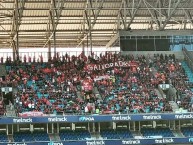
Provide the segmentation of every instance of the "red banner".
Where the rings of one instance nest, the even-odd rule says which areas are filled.
[[[33,117],[44,116],[48,116],[42,112],[30,111],[32,112],[29,112],[19,113],[19,117]]]
[[[86,67],[87,70],[103,70],[108,68],[119,67],[130,67],[139,65],[135,62],[120,61],[118,61],[113,63],[99,64],[88,64]]]

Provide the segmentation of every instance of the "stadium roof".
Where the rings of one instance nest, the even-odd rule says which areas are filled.
[[[192,17],[193,11],[193,0],[0,0],[0,48],[8,48],[29,47],[44,48],[51,44],[51,47],[81,47],[82,44],[87,45],[90,41],[92,36],[92,46],[104,46],[116,35],[119,30],[142,29],[146,30],[148,29],[153,30],[176,29],[193,29],[193,23]]]

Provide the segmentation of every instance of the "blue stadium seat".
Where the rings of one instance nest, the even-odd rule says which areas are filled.
[[[38,141],[50,141],[50,139],[47,133],[42,131],[34,131],[33,134],[35,140]]]
[[[183,127],[182,126],[181,131],[185,137],[193,137],[193,127]]]
[[[24,131],[26,132],[15,132],[13,135],[14,141],[17,142],[21,142],[26,141],[26,142],[30,141],[34,141],[34,139],[32,133],[28,131]]]
[[[143,128],[142,127],[141,132],[144,137],[155,136],[170,137],[174,137],[173,133],[172,132],[169,128]]]
[[[8,138],[6,134],[6,132],[0,132],[0,142],[8,142]]]
[[[64,130],[60,132],[59,135],[61,140],[86,140],[87,138],[91,138],[91,136],[89,132],[85,130],[78,130],[74,131],[70,130]]]
[[[125,129],[121,130],[122,129],[116,130],[111,129],[107,129],[105,130],[101,130],[100,135],[101,133],[101,137],[103,137],[105,139],[122,139],[133,138],[133,136],[131,132]]]

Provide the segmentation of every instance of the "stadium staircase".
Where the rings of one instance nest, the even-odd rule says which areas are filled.
[[[141,137],[142,139],[143,136],[140,131],[131,131],[131,132],[133,136],[133,137],[137,139],[137,137],[140,138]]]
[[[102,98],[99,92],[97,87],[94,87],[93,90],[93,92],[98,99],[101,100],[102,100]]]
[[[149,68],[151,69],[152,76],[153,74],[154,76],[157,72],[156,68],[154,67]],[[163,97],[158,89],[155,89],[156,92],[158,96],[158,98],[163,98]]]
[[[14,141],[13,136],[14,135],[8,135],[7,138],[8,136],[8,141],[14,142],[12,141]]]
[[[180,138],[181,137],[185,137],[180,130],[174,130],[172,131],[174,135],[174,136]]]
[[[169,103],[172,108],[173,112],[175,112],[179,110],[179,107],[176,102],[172,101],[169,101]]]
[[[53,141],[60,141],[60,139],[59,134],[49,134],[50,140]]]
[[[184,60],[181,64],[185,71],[185,73],[187,76],[189,80],[188,83],[193,84],[193,74],[191,70],[185,61]],[[193,91],[193,87],[191,87],[191,91]]]
[[[82,98],[81,92],[79,91],[76,92],[78,98]]]
[[[169,103],[171,106],[173,111],[176,112],[174,111],[179,110],[179,107],[175,101],[169,101]],[[163,98],[163,97],[160,92],[159,89],[155,89],[157,94],[159,98]],[[157,71],[155,67],[151,67],[152,73],[154,76],[157,72]]]
[[[76,93],[77,97],[82,99],[83,98],[81,92],[81,87],[82,86],[78,85],[75,87],[77,88],[77,92]]]
[[[6,116],[9,117],[16,117],[16,113],[13,105],[11,103],[10,105],[6,105]]]
[[[16,113],[14,107],[14,105],[12,104],[8,104],[10,105],[6,105],[6,116],[9,117],[16,117]],[[16,94],[18,90],[17,89],[13,87],[13,92],[11,93]]]
[[[160,97],[160,99],[163,98],[159,90],[157,89],[155,89],[156,93],[159,99]]]

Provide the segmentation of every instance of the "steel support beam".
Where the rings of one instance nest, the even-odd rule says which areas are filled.
[[[108,48],[112,46],[120,37],[119,38],[119,33],[115,34],[117,35],[114,35],[113,39],[112,37],[111,40],[106,44],[106,48]]]
[[[142,0],[138,0],[140,1],[136,4],[135,5],[135,0],[133,0],[132,4],[132,8],[129,8],[128,10],[129,4],[127,0],[123,0],[122,3],[124,3],[124,9],[128,11],[125,11],[125,19],[126,17],[127,17],[127,13],[129,13],[130,17],[130,21],[128,22],[127,26],[124,27],[127,27],[123,29],[127,30],[131,27],[130,26],[132,23],[138,10],[139,9],[142,2]],[[118,40],[115,40],[119,38],[118,36],[117,38],[118,33],[114,35],[106,45],[106,49],[107,48],[111,47],[114,42]],[[117,24],[117,28],[119,28],[118,25],[120,25],[119,22],[120,21],[116,21],[118,22]],[[119,10],[120,11],[121,11],[122,7],[122,4]],[[118,16],[120,15],[119,13]],[[126,18],[125,20],[124,23],[126,20]],[[123,22],[123,19],[122,20]]]
[[[176,4],[174,6],[171,12],[170,13],[170,9],[169,7],[168,15],[167,19],[163,22],[163,24],[160,28],[160,30],[164,30],[165,27],[170,20],[172,16],[176,10],[181,1],[182,0],[178,0]]]
[[[127,15],[126,4],[126,0],[122,0],[121,4],[121,9],[122,7],[124,8],[119,10],[120,15],[119,13],[118,17],[119,16],[118,20],[120,18],[123,25],[124,30],[126,30],[126,25]]]
[[[144,4],[147,8],[147,9],[151,16],[151,19],[156,23],[158,28],[160,28],[161,22],[160,22],[157,14],[155,10],[153,10],[153,11],[149,9],[148,2],[145,0],[143,0]],[[158,0],[157,1],[156,6],[156,8],[158,4]]]
[[[87,38],[87,50],[91,49],[90,50],[92,53],[92,38],[91,25],[92,20],[91,17],[92,14],[95,19],[95,13],[93,9],[89,9],[89,8],[93,8],[92,2],[91,0],[87,0],[85,7],[84,14],[84,22],[86,22],[88,23],[84,23],[84,27],[85,29],[85,24],[87,24],[88,28],[88,34],[86,40]],[[85,30],[84,28],[82,37],[84,37],[85,32],[86,34]],[[84,43],[83,41],[82,43]]]
[[[13,61],[19,60],[19,40],[18,36],[19,37],[18,33],[19,29],[19,10],[18,8],[19,0],[15,0],[14,7],[14,11],[12,21],[13,19],[12,23],[12,27],[11,36],[10,36],[12,40],[12,43],[11,43],[13,50]]]
[[[24,6],[24,10],[27,11],[34,11],[32,10],[36,11],[34,10],[45,11],[49,11],[49,9],[47,8],[25,8]],[[68,11],[74,10],[78,10],[82,11],[81,10],[83,11],[85,9],[82,7],[83,8],[79,7],[67,7],[69,8],[62,7],[62,10],[70,10]],[[104,7],[103,11],[104,9],[104,11],[115,10],[120,10],[120,8],[118,7],[113,7],[115,8],[109,7]],[[182,7],[178,7],[177,10],[182,10],[184,9],[189,10],[193,10],[193,8],[191,7],[184,7],[184,8]],[[13,10],[13,8],[1,8],[1,10]],[[146,9],[148,8],[144,7],[139,8],[142,10],[148,10]],[[166,7],[163,7],[162,10],[167,10],[170,8]],[[96,7],[92,7],[94,8],[89,8],[94,10],[98,8]],[[132,10],[132,8],[130,7],[128,8],[126,9],[128,10]],[[154,9],[156,8],[152,8],[150,9]]]
[[[44,49],[52,37],[55,39],[57,27],[60,19],[61,14],[63,9],[62,10],[64,3],[67,1],[65,0],[58,0],[58,6],[56,6],[56,0],[51,0],[51,2],[49,11],[49,15],[48,17],[52,20],[48,22],[51,23],[52,27],[51,28],[52,32],[50,33],[48,38],[46,42],[43,47]],[[54,43],[54,51],[56,51],[55,45]],[[53,42],[55,43],[55,41]]]
[[[184,10],[185,14],[185,16],[186,16],[188,20],[191,24],[193,27],[193,21],[190,11],[186,10]],[[184,28],[186,28],[186,25],[187,21],[185,21]]]
[[[138,10],[139,9],[142,2],[142,0],[139,0],[138,4],[136,4],[136,8],[134,8],[135,6],[135,4],[133,4],[131,10],[132,10],[131,17],[131,18],[127,25],[127,29],[131,27],[130,26],[132,23],[135,17]],[[127,2],[127,1],[126,0],[126,2]],[[127,3],[127,5],[128,5],[128,4]]]
[[[94,20],[92,21],[90,25],[91,25],[89,30],[87,33],[86,31],[86,33],[83,37],[83,38],[78,44],[76,47],[79,47],[88,36],[90,34],[89,31],[90,31],[91,32],[95,25],[98,17],[101,9],[102,9],[104,1],[105,0],[100,0],[102,1],[98,1],[99,5],[99,6],[95,14]]]
[[[91,25],[91,21],[92,23],[91,18],[91,11],[93,14],[95,18],[95,15],[93,10],[89,10],[89,37],[88,35],[89,39],[90,49],[92,55],[92,46],[93,48],[92,43],[92,33],[91,28],[92,30]],[[90,6],[92,9],[92,2],[91,1],[93,0],[89,0],[90,2]],[[87,19],[88,19],[88,18],[87,17]],[[87,39],[88,39],[88,38],[87,38]]]
[[[19,60],[19,27],[21,24],[21,19],[22,17],[25,4],[25,1],[27,0],[15,0],[14,7],[13,15],[12,20],[12,27],[10,36],[11,40],[11,45],[13,49],[13,60],[16,61],[14,60]]]

